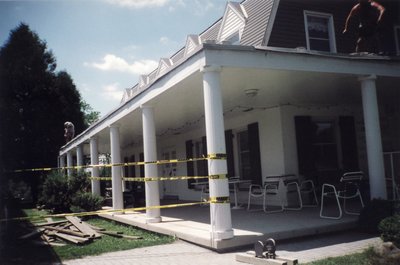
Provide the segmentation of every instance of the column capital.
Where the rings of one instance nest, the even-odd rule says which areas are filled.
[[[120,126],[120,124],[119,123],[115,123],[108,126],[110,128],[119,128]]]
[[[222,67],[218,65],[205,65],[200,68],[200,72],[204,73],[209,72],[220,72],[222,71]]]
[[[376,80],[377,78],[378,77],[374,74],[370,75],[366,75],[360,76],[359,75],[358,80],[361,81]]]
[[[144,104],[139,106],[141,107],[139,108],[144,109],[151,109],[155,108],[151,105]]]

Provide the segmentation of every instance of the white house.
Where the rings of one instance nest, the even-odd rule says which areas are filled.
[[[309,1],[284,0],[245,0],[241,3],[228,2],[222,18],[198,35],[188,35],[185,46],[170,57],[160,59],[158,68],[139,79],[134,87],[127,89],[119,106],[60,149],[60,166],[71,166],[75,153],[78,165],[82,165],[84,155],[91,156],[91,164],[98,164],[100,153],[111,153],[111,163],[160,160],[175,158],[193,158],[226,154],[226,159],[156,165],[148,164],[142,167],[112,167],[113,209],[123,209],[123,177],[202,176],[219,176],[210,178],[210,212],[218,212],[217,218],[212,214],[211,221],[215,226],[213,238],[219,240],[233,237],[229,200],[228,177],[236,176],[260,184],[270,175],[296,174],[313,181],[318,186],[325,182],[336,182],[344,171],[363,170],[368,177],[367,198],[387,198],[386,176],[383,152],[400,150],[400,61],[398,56],[400,44],[400,6],[392,1],[381,1],[387,8],[381,47],[385,55],[353,54],[356,38],[355,34],[342,35],[345,18],[352,5],[351,1]],[[199,200],[200,192],[192,183],[198,180],[189,179],[176,181],[145,181],[145,206],[159,205],[160,199],[174,197],[183,200]],[[147,209],[146,216],[148,222],[162,222],[161,209]],[[93,193],[100,193],[99,180],[92,180]],[[91,176],[98,177],[98,168],[93,168]],[[245,189],[239,198],[247,196]]]

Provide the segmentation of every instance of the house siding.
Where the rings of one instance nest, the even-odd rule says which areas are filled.
[[[268,46],[289,48],[306,47],[306,36],[304,22],[304,10],[326,13],[333,15],[337,52],[340,53],[349,53],[354,52],[357,38],[357,18],[353,18],[350,24],[349,31],[346,35],[342,33],[345,21],[348,14],[355,2],[345,0],[329,1],[324,1],[323,6],[320,0],[281,0],[277,12],[271,35],[268,41]],[[393,54],[395,50],[394,43],[393,25],[399,21],[398,14],[398,3],[393,3],[393,1],[379,1],[386,7],[385,20],[382,24],[381,34],[385,35],[381,39],[381,47],[386,53]]]
[[[262,45],[268,21],[269,21],[274,1],[272,0],[250,0],[248,1],[242,2],[248,16],[241,40],[241,45],[254,45],[252,46]]]
[[[220,40],[225,40],[227,39],[237,32],[242,30],[244,26],[244,23],[243,19],[230,8],[229,8],[227,12],[225,22],[222,29],[220,36]]]
[[[201,32],[200,38],[202,42],[205,42],[207,40],[217,40],[219,31],[221,26],[222,20],[221,18],[220,20],[213,25],[205,31],[202,34]]]

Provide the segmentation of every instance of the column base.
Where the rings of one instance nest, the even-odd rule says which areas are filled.
[[[146,223],[159,223],[163,220],[162,219],[161,217],[153,217],[151,218],[146,218]]]
[[[218,231],[210,232],[211,236],[214,240],[215,241],[223,240],[228,239],[232,239],[234,236],[234,232],[232,228],[231,230],[223,231]]]

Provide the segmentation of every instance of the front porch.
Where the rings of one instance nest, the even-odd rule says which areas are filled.
[[[210,210],[209,206],[198,206],[194,206],[164,209],[161,210],[162,222],[158,223],[146,223],[146,216],[145,212],[127,212],[124,214],[100,214],[101,217],[109,219],[155,232],[175,236],[181,239],[204,247],[223,252],[232,249],[253,245],[256,241],[271,238],[278,240],[289,239],[326,233],[350,229],[356,227],[358,216],[350,215],[345,215],[339,220],[322,219],[319,215],[320,207],[308,208],[304,208],[298,211],[286,211],[278,213],[271,213],[267,214],[262,211],[247,211],[246,209],[232,210],[232,227],[234,231],[234,236],[232,239],[216,241],[211,239]],[[179,203],[178,202],[163,202],[167,204]]]

